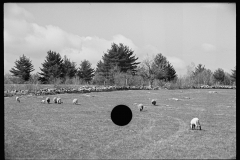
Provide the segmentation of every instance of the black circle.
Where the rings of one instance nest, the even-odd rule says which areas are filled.
[[[132,117],[132,112],[130,108],[128,106],[124,105],[118,105],[114,107],[111,113],[111,118],[114,124],[115,122],[115,124],[120,126],[124,126],[126,125],[131,121]]]

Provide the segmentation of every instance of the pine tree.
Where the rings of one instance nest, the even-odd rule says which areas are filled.
[[[168,72],[167,67],[168,63],[167,58],[160,53],[156,55],[152,64],[152,67],[155,72],[155,78],[161,80],[167,80],[167,76]],[[170,70],[169,71],[170,73]]]
[[[174,79],[176,76],[177,78],[176,72],[174,68],[168,60],[167,62],[167,58],[160,53],[156,55],[152,64],[152,67],[154,71],[155,77],[157,79],[161,80],[170,81]]]
[[[193,75],[194,77],[197,76],[197,75],[205,70],[205,66],[204,66],[201,64],[200,64],[195,68],[195,72],[194,70]]]
[[[213,73],[214,78],[218,83],[219,81],[221,85],[224,81],[225,73],[223,69],[219,68]]]
[[[168,62],[164,70],[165,72],[165,79],[168,81],[174,80],[175,77],[177,77],[176,72],[172,65]]]
[[[51,50],[47,52],[46,60],[42,64],[42,65],[44,67],[39,69],[43,72],[38,74],[42,76],[40,78],[39,76],[39,81],[41,81],[43,83],[49,83],[56,80],[58,78],[63,78],[64,76],[63,61],[60,54],[52,51]]]
[[[103,54],[105,55],[102,57],[103,62],[101,64],[101,69],[99,68],[98,70],[98,65],[96,72],[103,72],[103,74],[107,79],[109,76],[111,77],[110,73],[109,73],[111,69],[117,66],[119,69],[120,67],[120,71],[126,73],[127,71],[131,71],[134,74],[136,71],[137,65],[141,62],[136,62],[137,58],[132,54],[135,52],[128,48],[130,47],[124,45],[121,43],[118,45],[114,43],[113,43],[111,47],[112,48],[106,51],[108,52]]]
[[[236,79],[236,66],[235,69],[232,70],[231,78],[232,78],[235,83]]]
[[[72,78],[76,75],[77,71],[75,62],[71,62],[70,59],[69,60],[65,54],[63,61],[63,70],[65,79],[67,77],[71,78],[70,79]]]
[[[19,58],[21,59],[15,61],[15,66],[10,71],[13,75],[18,77],[22,80],[24,81],[28,81],[29,80],[31,75],[30,76],[30,72],[34,71],[32,63],[29,58],[27,58],[23,53],[23,56]]]
[[[91,68],[91,63],[87,60],[85,60],[81,62],[79,69],[77,73],[77,74],[79,77],[80,78],[84,80],[85,82],[89,83],[92,79],[94,75],[93,72],[94,74],[94,69]]]

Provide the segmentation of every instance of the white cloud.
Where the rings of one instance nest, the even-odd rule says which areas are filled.
[[[4,58],[4,74],[6,73],[10,73],[9,70],[14,66],[11,66],[11,63],[7,62],[9,61]]]
[[[76,62],[78,66],[79,63],[85,59],[90,61],[92,63],[92,67],[95,67],[96,63],[101,59],[103,55],[111,46],[113,42],[118,44],[122,43],[125,45],[129,46],[130,49],[134,50],[138,48],[132,41],[131,39],[127,38],[120,34],[113,36],[111,40],[107,40],[102,38],[96,37],[82,37],[66,32],[60,28],[52,25],[40,26],[37,24],[28,22],[24,19],[27,17],[31,17],[29,13],[15,4],[14,5],[6,6],[5,11],[6,15],[4,19],[4,54],[6,58],[11,57],[15,57],[10,59],[6,59],[4,66],[8,71],[10,64],[14,65],[14,61],[24,54],[32,60],[35,69],[38,73],[40,65],[44,62],[48,50],[59,52],[62,56],[66,55],[70,60]],[[20,15],[15,14],[19,13]]]
[[[201,48],[206,52],[211,52],[216,51],[216,47],[214,45],[207,43],[205,43],[201,45]]]
[[[154,58],[155,55],[161,52],[160,51],[157,47],[156,47],[152,45],[148,44],[149,45],[146,45],[140,48],[140,47],[136,49],[137,50],[133,53],[136,53],[136,56],[139,57],[139,61],[142,61],[143,59],[150,58],[150,59]]]
[[[167,60],[175,67],[181,69],[185,68],[186,66],[185,62],[182,60],[180,58],[167,56]]]
[[[32,14],[23,8],[19,7],[17,4],[13,3],[5,3],[4,6],[4,19],[7,18],[12,19],[10,18],[17,19],[29,19],[29,20],[34,18]]]
[[[129,49],[135,50],[139,48],[134,44],[132,40],[127,38],[120,34],[113,36],[113,38],[112,42],[118,43],[116,44],[122,43],[127,46],[129,46]]]
[[[122,43],[127,46],[134,51],[134,55],[139,58],[138,61],[142,61],[148,53],[150,59],[158,53],[161,53],[158,48],[150,44],[140,47],[136,46],[132,40],[120,34],[115,35],[109,40],[95,36],[94,37],[86,36],[88,37],[83,37],[69,33],[61,29],[60,27],[51,25],[41,26],[35,23],[30,23],[25,20],[26,17],[30,17],[31,14],[17,6],[18,5],[13,5],[10,11],[5,9],[8,14],[4,19],[4,57],[5,55],[4,64],[4,68],[7,72],[12,66],[13,68],[15,60],[24,54],[25,55],[30,58],[34,66],[35,72],[40,72],[39,67],[42,68],[42,64],[46,57],[47,51],[51,50],[61,54],[62,58],[65,54],[71,61],[76,62],[78,68],[79,65],[84,59],[89,60],[93,67],[95,67],[98,61],[102,59],[103,54],[107,52],[108,49],[110,49],[113,42],[117,44]],[[180,59],[176,57],[167,57],[167,58],[177,71],[184,69],[184,62]],[[21,18],[15,13],[21,13]],[[209,48],[209,46],[203,45],[205,48]],[[13,11],[15,7],[16,11]]]
[[[179,75],[183,75],[185,74],[187,70],[186,71],[186,66],[185,62],[181,59],[177,57],[167,56],[166,55],[167,60],[172,64],[178,76]]]

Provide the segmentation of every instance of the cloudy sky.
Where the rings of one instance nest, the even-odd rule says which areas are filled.
[[[39,72],[49,50],[55,51],[63,56],[65,55],[72,61],[76,62],[78,67],[81,62],[85,59],[89,60],[94,68],[103,55],[110,48],[112,43],[122,43],[132,49],[141,62],[145,58],[161,53],[167,58],[174,67],[178,75],[182,75],[186,74],[187,67],[192,61],[195,65],[202,64],[208,69],[214,71],[219,67],[230,73],[236,65],[236,3],[4,3],[4,73],[8,73],[13,66],[15,61],[24,54],[32,61],[35,70],[31,73]]]

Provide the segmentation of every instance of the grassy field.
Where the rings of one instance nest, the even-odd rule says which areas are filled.
[[[51,98],[51,104],[42,104],[39,102],[47,97],[41,97],[29,96],[21,97],[21,103],[16,102],[15,97],[4,98],[5,152],[6,159],[30,158],[33,159],[94,159],[145,159],[149,158],[154,159],[189,159],[203,159],[207,158],[211,159],[224,158],[222,159],[236,158],[236,90],[232,90],[216,89],[217,93],[210,94],[208,89],[198,90],[193,90],[153,90],[148,91],[144,90],[104,92],[98,92],[86,94],[62,94],[56,96],[61,97],[63,104],[59,105],[52,103],[53,96],[48,96]],[[132,120],[128,125],[120,127],[114,124],[110,117],[111,111],[117,104],[124,104],[129,106],[134,114]],[[190,120],[195,117],[199,117],[202,130],[190,130]],[[148,106],[147,111],[143,112],[139,111],[134,103],[141,103]],[[149,99],[153,98],[157,99],[157,106],[152,106]],[[72,100],[77,97],[80,105],[73,105]],[[170,98],[178,98],[179,101],[174,100]]]

